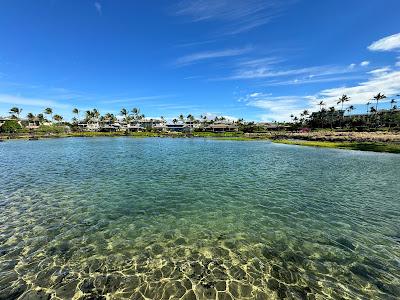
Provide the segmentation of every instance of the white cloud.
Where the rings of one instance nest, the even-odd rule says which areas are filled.
[[[185,56],[182,57],[176,60],[175,64],[179,66],[187,65],[193,63],[204,60],[218,58],[228,57],[239,56],[249,52],[252,49],[249,47],[245,47],[247,48],[229,49],[214,51],[208,51],[195,53]]]
[[[324,97],[326,102],[331,105],[336,103],[337,100],[341,95],[346,94],[351,97],[351,104],[364,104],[370,100],[371,100],[373,96],[380,92],[388,96],[399,94],[400,90],[400,71],[391,71],[388,69],[383,68],[375,71],[370,78],[366,81],[359,84],[355,86],[349,87],[343,87],[328,89],[324,90],[319,93],[320,96]]]
[[[42,108],[48,107],[66,109],[70,107],[69,105],[64,104],[51,100],[46,99],[32,98],[13,95],[7,94],[0,94],[0,103],[3,103],[13,105],[22,105],[38,107],[44,107]]]
[[[235,121],[240,119],[234,116],[228,115],[223,115],[218,113],[210,112],[206,112],[201,114],[202,115],[207,117],[207,119],[212,120],[216,118],[214,117],[224,117],[226,120],[231,121]]]
[[[400,67],[400,57],[397,57],[397,62],[395,64],[396,67]]]
[[[400,33],[398,33],[381,39],[377,41],[376,41],[369,46],[368,49],[372,51],[388,51],[399,50],[400,48]]]
[[[349,65],[349,69],[354,69],[356,66],[357,65],[353,63]]]
[[[95,8],[100,16],[101,14],[102,16],[102,6],[100,2],[95,2],[94,4]]]
[[[263,110],[262,119],[268,121],[289,121],[291,113],[298,116],[303,110],[315,110],[319,109],[317,104],[320,98],[329,106],[336,106],[338,98],[344,94],[350,96],[350,105],[365,104],[373,98],[379,92],[383,93],[389,98],[400,93],[400,71],[392,71],[389,67],[385,67],[369,72],[370,78],[365,81],[350,87],[340,87],[322,90],[318,94],[305,96],[299,95],[280,96],[274,97],[269,94],[258,92],[251,93],[239,99],[239,101],[253,107],[259,108]]]
[[[261,116],[262,121],[284,121],[289,119],[291,114],[295,115],[299,115],[303,110],[308,109],[308,110],[316,108],[315,102],[315,98],[312,96],[281,96],[275,97],[268,94],[258,92],[256,93],[251,93],[240,99],[240,101],[246,103],[246,105],[259,108],[266,111]]]
[[[370,62],[368,61],[364,61],[360,63],[360,66],[364,67],[370,65]]]
[[[375,69],[367,73],[370,74],[377,75],[381,75],[382,73],[386,73],[392,70],[391,69],[391,68],[387,66],[388,67],[384,67],[377,69]]]

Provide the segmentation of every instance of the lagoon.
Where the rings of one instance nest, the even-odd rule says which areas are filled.
[[[400,295],[400,155],[391,154],[315,148],[271,143],[267,141],[232,141],[228,140],[118,137],[114,138],[72,138],[31,141],[8,141],[0,144],[0,299],[149,299],[397,299]]]

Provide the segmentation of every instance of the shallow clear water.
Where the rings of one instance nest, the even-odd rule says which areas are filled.
[[[247,142],[192,139],[72,138],[34,141],[8,141],[0,144],[0,299],[104,299],[182,299],[395,299],[400,297],[400,156],[396,155],[281,145],[264,142]]]

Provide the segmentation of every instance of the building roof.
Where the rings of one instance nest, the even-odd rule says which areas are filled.
[[[208,126],[211,128],[237,128],[237,126],[232,124],[212,124]]]

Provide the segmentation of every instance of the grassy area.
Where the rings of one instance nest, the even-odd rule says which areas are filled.
[[[282,139],[284,140],[273,140],[273,142],[278,143],[293,145],[310,146],[314,147],[333,148],[366,151],[381,152],[396,153],[400,153],[400,144],[391,143],[369,142],[340,142],[318,141],[294,140],[288,140]]]

